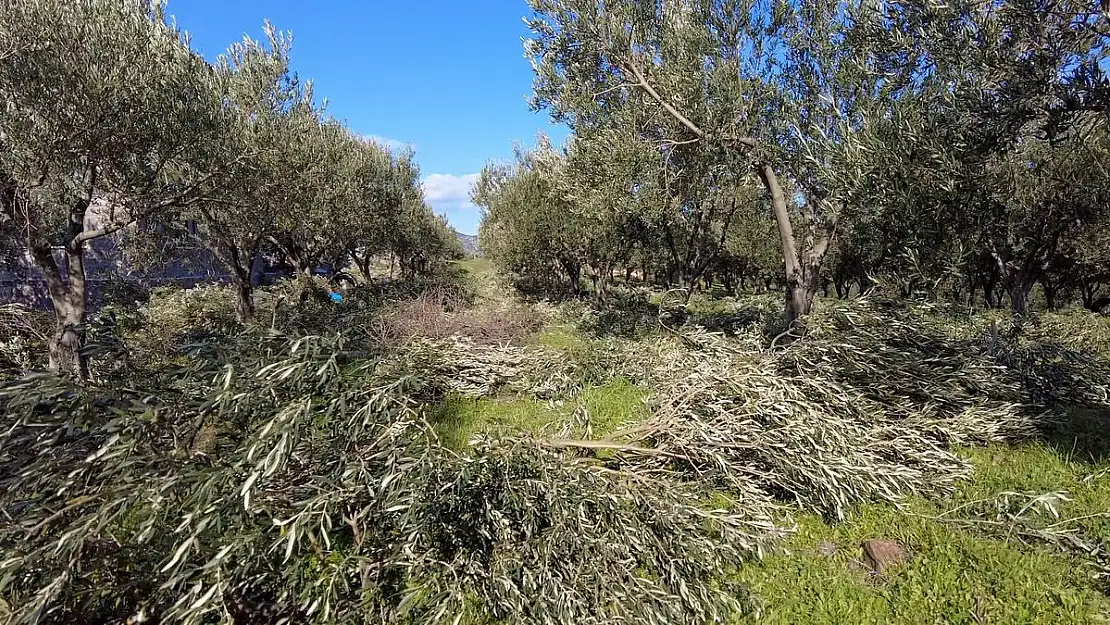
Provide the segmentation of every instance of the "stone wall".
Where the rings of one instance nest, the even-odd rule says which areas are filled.
[[[144,268],[135,267],[114,237],[106,237],[89,242],[85,256],[86,277],[88,282],[90,311],[101,305],[106,287],[112,284],[133,284],[141,288],[149,288],[173,283],[186,288],[206,283],[218,283],[230,281],[230,274],[210,251],[198,244],[175,251],[175,258],[156,267]],[[5,269],[0,269],[0,303],[20,303],[37,308],[50,308],[50,302],[45,280],[41,272],[27,256]],[[60,250],[54,254],[61,270],[65,273],[65,259]]]

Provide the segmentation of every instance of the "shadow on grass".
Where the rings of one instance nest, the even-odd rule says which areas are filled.
[[[758,333],[769,339],[784,331],[781,297],[765,295],[751,295],[735,299],[718,300],[693,298],[688,306],[690,313],[689,324],[702,327],[709,331],[722,333],[729,336]]]
[[[615,336],[627,338],[634,338],[648,335],[660,329],[661,314],[659,304],[652,302],[646,293],[634,292],[613,294],[605,303],[592,302],[589,313],[580,324],[580,329],[584,332],[597,337],[606,337]]]
[[[1100,464],[1110,461],[1110,363],[1101,358],[1074,350],[1056,341],[1030,339],[1023,345],[1015,346],[1008,344],[992,351],[999,363],[1007,367],[1009,376],[1019,383],[1031,405],[1048,409],[1052,416],[1039,425],[1042,439],[1060,453],[1075,460]]]
[[[783,375],[824,375],[881,404],[915,412],[925,411],[956,416],[971,406],[999,407],[999,419],[1008,404],[1017,404],[1034,423],[1040,438],[1059,452],[1079,461],[1100,464],[1110,461],[1110,359],[1095,346],[1070,347],[1062,343],[1060,332],[1030,323],[1008,322],[977,330],[963,331],[962,326],[975,323],[966,317],[926,317],[906,306],[889,306],[873,303],[870,307],[848,308],[820,320],[821,329],[782,357],[779,368]]]
[[[731,336],[756,332],[771,338],[781,331],[782,316],[779,302],[756,296],[739,300],[725,299],[712,299],[700,294],[685,302],[673,292],[662,297],[640,290],[614,292],[605,303],[594,301],[589,304],[589,313],[578,326],[581,331],[596,337],[641,338],[667,328],[697,327]]]
[[[761,328],[766,326],[768,321],[763,311],[756,307],[747,307],[735,311],[723,312],[713,312],[705,314],[693,314],[691,322],[713,332],[720,332],[730,336],[748,332],[755,328]]]
[[[1041,429],[1041,438],[1062,456],[1078,461],[1101,465],[1110,462],[1110,410],[1078,406],[1058,411],[1055,420],[1045,423]]]

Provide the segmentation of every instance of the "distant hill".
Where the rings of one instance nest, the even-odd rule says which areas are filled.
[[[456,232],[457,235],[465,253],[470,256],[475,256],[480,255],[480,251],[478,243],[478,237],[475,235],[469,235]]]

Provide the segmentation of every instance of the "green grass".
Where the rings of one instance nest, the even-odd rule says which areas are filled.
[[[740,572],[741,579],[750,585],[762,608],[743,623],[914,623],[1110,623],[1110,600],[1092,580],[1092,568],[1075,556],[1047,545],[1026,545],[1005,538],[1005,527],[954,524],[935,520],[940,513],[962,506],[968,516],[979,509],[970,504],[1007,492],[1036,493],[1067,491],[1073,500],[1059,507],[1062,518],[1110,512],[1110,476],[1087,479],[1110,466],[1105,460],[1100,464],[1070,457],[1041,442],[1014,447],[998,446],[964,451],[977,467],[975,477],[946,502],[911,501],[903,511],[889,505],[873,504],[858,509],[845,522],[831,525],[809,514],[799,518],[799,532],[786,541],[782,550]],[[911,561],[877,577],[860,567],[862,541],[871,539],[894,539],[904,544],[912,554]],[[1110,522],[1103,516],[1079,522],[1088,536],[1110,541]],[[838,547],[831,556],[818,551],[823,542]],[[1043,525],[1058,521],[1044,513]]]
[[[976,478],[953,498],[953,505],[961,505],[985,499],[1005,491],[1036,494],[1063,491],[1070,500],[1060,502],[1057,506],[1061,519],[1088,517],[1074,523],[1091,539],[1110,546],[1110,459],[1093,462],[1058,451],[1043,443],[1034,443],[1014,448],[1000,446],[970,450],[966,452],[976,465]],[[1037,527],[1057,523],[1061,520],[1043,513],[1037,520]]]
[[[450,397],[433,418],[438,432],[445,444],[457,450],[465,449],[471,439],[481,433],[506,435],[523,434],[542,436],[555,436],[569,428],[573,436],[583,437],[586,433],[583,425],[574,421],[575,408],[582,407],[589,413],[590,435],[594,438],[604,437],[626,424],[640,421],[648,414],[644,402],[649,392],[620,377],[601,386],[587,387],[577,396],[560,402],[539,400],[529,397],[488,398],[474,399],[459,397]]]
[[[480,257],[473,257],[460,260],[454,261],[454,265],[460,269],[468,273],[476,276],[485,275],[491,275],[496,272],[492,264],[488,259]]]
[[[763,606],[762,614],[744,620],[748,623],[856,623],[1092,623],[1110,607],[1106,598],[1093,588],[1070,559],[1045,549],[1031,549],[962,532],[930,519],[908,515],[885,505],[868,505],[857,511],[850,520],[832,527],[811,516],[801,519],[799,533],[786,542],[788,551],[774,555],[757,565],[745,567],[740,574]],[[895,539],[908,547],[913,560],[878,577],[860,567],[862,541],[879,538]],[[828,557],[817,550],[823,540],[837,546],[836,553]]]
[[[478,257],[454,261],[453,266],[464,282],[474,294],[478,303],[500,302],[508,296],[505,287],[499,283],[499,279],[495,268],[488,259]]]
[[[570,325],[549,325],[531,337],[530,344],[571,353],[588,348],[589,341],[576,328]]]

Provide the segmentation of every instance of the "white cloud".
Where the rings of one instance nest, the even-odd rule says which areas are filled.
[[[423,179],[423,187],[426,199],[436,212],[445,215],[455,229],[466,234],[476,234],[480,215],[479,209],[470,200],[470,192],[480,175],[474,173],[463,175],[441,174],[432,174]]]
[[[411,143],[396,139],[370,134],[360,134],[359,136],[363,141],[376,143],[394,152],[396,152],[406,148],[413,147]]]
[[[469,202],[470,192],[480,175],[475,173],[458,176],[450,174],[431,174],[424,179],[423,185],[426,198],[431,202]]]

